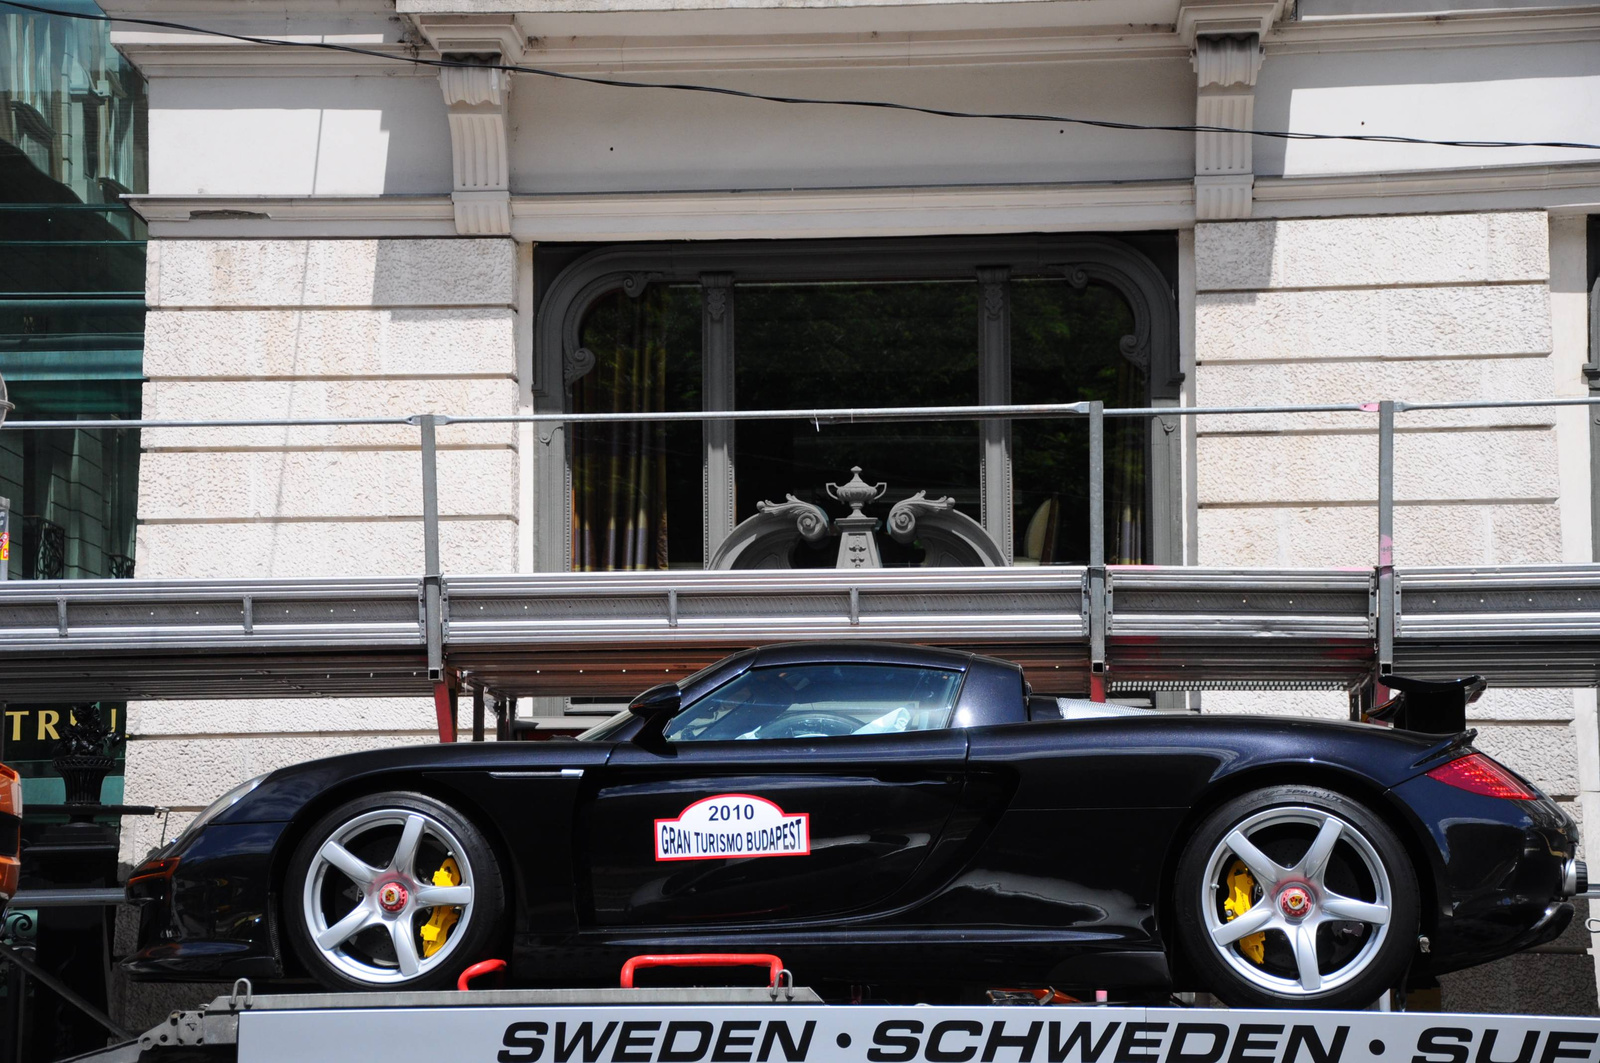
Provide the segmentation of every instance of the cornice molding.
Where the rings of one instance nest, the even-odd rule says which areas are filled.
[[[1600,3],[1580,7],[1516,13],[1462,11],[1436,15],[1389,15],[1316,18],[1281,22],[1264,39],[1264,50],[1270,55],[1349,51],[1376,51],[1448,47],[1471,47],[1592,42],[1600,39]]]
[[[486,26],[483,15],[414,15],[418,27],[458,51],[474,48],[523,49],[519,61],[564,72],[593,74],[779,69],[1023,64],[1114,59],[1172,59],[1191,54],[1196,36],[1239,21],[1216,17],[1217,8],[1185,1],[1185,35],[1170,26],[1050,27],[918,32],[735,35],[524,37],[521,23],[504,16]],[[1434,16],[1365,16],[1278,21],[1262,38],[1266,55],[1302,53],[1589,42],[1600,41],[1600,3],[1583,7],[1527,13],[1465,12]],[[124,28],[113,30],[113,42],[149,76],[433,76],[435,71],[376,59],[311,49],[257,46],[202,37]],[[399,56],[439,57],[432,39],[374,41],[352,34],[350,42]],[[161,13],[222,25],[207,7],[179,13],[162,8]],[[256,25],[240,26],[240,31],[272,33]]]
[[[1502,209],[1592,209],[1600,206],[1600,162],[1573,163],[1405,172],[1291,177],[1257,177],[1254,197],[1264,216],[1349,215],[1367,213],[1416,213]],[[1444,197],[1452,197],[1456,202],[1438,203]]]
[[[1096,184],[746,191],[592,195],[515,196],[512,204],[514,237],[536,241],[613,241],[689,239],[775,239],[1039,232],[1185,227],[1193,223],[1192,185],[1184,180]]]
[[[605,242],[614,241],[917,235],[990,232],[1124,230],[1194,226],[1194,185],[1186,179],[1115,184],[689,192],[511,196],[512,233],[524,241]],[[1600,162],[1402,173],[1255,178],[1254,218],[1540,209],[1593,211],[1600,208]],[[153,239],[435,237],[456,235],[454,208],[450,196],[287,197],[135,195],[124,197],[149,224]]]

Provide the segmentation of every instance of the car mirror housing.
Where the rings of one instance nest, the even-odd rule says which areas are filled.
[[[629,704],[629,711],[636,716],[649,720],[664,720],[675,714],[682,705],[682,692],[676,683],[664,683],[650,688],[639,695]]]

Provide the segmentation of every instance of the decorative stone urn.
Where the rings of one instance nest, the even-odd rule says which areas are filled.
[[[739,523],[714,554],[707,567],[714,570],[793,568],[793,551],[802,541],[816,545],[835,535],[840,539],[837,569],[882,568],[876,535],[880,525],[878,518],[863,513],[863,507],[884,497],[888,489],[887,483],[869,484],[860,479],[861,467],[852,467],[850,481],[824,485],[828,496],[850,506],[850,514],[833,520],[818,506],[789,495],[784,503],[757,502],[757,514]],[[924,552],[926,567],[1002,567],[1008,563],[1000,547],[977,522],[956,510],[953,498],[928,499],[923,490],[891,506],[884,530],[898,543],[915,544]]]

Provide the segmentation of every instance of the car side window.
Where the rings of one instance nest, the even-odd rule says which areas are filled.
[[[946,669],[874,664],[838,663],[754,668],[688,706],[668,723],[663,737],[675,742],[817,738],[932,730],[948,727],[963,673]]]

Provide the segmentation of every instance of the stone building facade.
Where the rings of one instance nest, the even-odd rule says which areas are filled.
[[[774,95],[887,100],[942,109],[1074,116],[1134,123],[1452,138],[1600,142],[1600,10],[1574,3],[1498,0],[1458,13],[1430,0],[924,0],[604,0],[115,0],[109,10],[250,34],[357,45],[365,54],[258,46],[181,31],[125,25],[113,39],[149,80],[150,192],[132,199],[148,226],[145,417],[363,417],[623,408],[602,371],[620,356],[593,338],[643,305],[668,352],[666,379],[692,363],[693,381],[660,400],[715,408],[816,385],[786,323],[841,284],[839,330],[881,338],[893,316],[925,359],[889,379],[846,359],[837,379],[888,385],[876,401],[949,379],[946,402],[1106,400],[1112,405],[1243,405],[1587,396],[1600,151],[1251,138],[1241,133],[1121,130],[1059,122],[958,119],[858,107],[804,106],[502,71],[412,65],[412,57],[515,62],[581,78],[695,83]],[[416,573],[421,564],[418,441],[410,428],[356,427],[147,432],[140,466],[137,575],[189,577]],[[1375,563],[1376,427],[1370,414],[1152,418],[1133,440],[1122,561],[1282,567]],[[1580,408],[1402,413],[1395,558],[1411,565],[1595,560],[1592,417]],[[375,700],[131,705],[127,800],[181,809],[169,830],[235,781],[303,758],[429,737],[429,705]],[[439,440],[447,572],[539,571],[579,566],[590,518],[578,433],[521,426],[448,426]],[[1066,463],[1071,442],[953,435],[896,444],[972,456],[935,473],[1019,564],[1072,560],[1071,485],[1041,494],[1027,476]],[[700,563],[757,497],[844,455],[783,437],[767,466],[708,430],[663,475],[656,543],[647,567]],[[1482,742],[1592,824],[1600,821],[1595,691],[1498,691],[1474,708]],[[1504,1006],[1536,979],[1551,1006],[1593,1011],[1596,984],[1588,934],[1576,931],[1548,951],[1447,989],[1446,1004]],[[1346,715],[1344,695],[1234,692],[1195,699],[1201,710]],[[1046,336],[1092,345],[1098,329],[1134,338],[1101,351],[1080,392]],[[129,861],[157,841],[150,824],[128,822]],[[550,698],[531,707],[554,721],[576,707]]]

